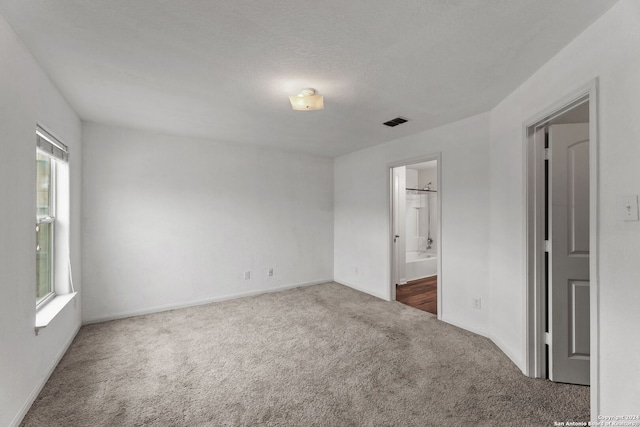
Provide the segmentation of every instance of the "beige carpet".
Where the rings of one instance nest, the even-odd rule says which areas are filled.
[[[385,302],[334,283],[330,283],[83,327],[23,422],[23,426],[299,426],[552,426],[554,421],[588,421],[589,388],[526,378],[489,340],[438,321],[433,315],[396,303]]]

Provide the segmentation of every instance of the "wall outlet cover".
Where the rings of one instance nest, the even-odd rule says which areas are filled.
[[[617,201],[617,208],[618,216],[619,220],[624,221],[639,221],[638,202],[638,195],[626,195],[624,196],[618,196]]]

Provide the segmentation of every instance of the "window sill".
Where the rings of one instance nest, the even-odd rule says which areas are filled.
[[[74,299],[78,292],[74,292],[68,294],[58,295],[36,312],[35,331],[37,336],[41,330],[47,327],[50,323],[63,309],[70,301]]]

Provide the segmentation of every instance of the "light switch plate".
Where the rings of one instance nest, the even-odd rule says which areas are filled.
[[[618,196],[617,203],[618,218],[622,221],[639,221],[638,202],[638,195],[626,195],[624,196]]]

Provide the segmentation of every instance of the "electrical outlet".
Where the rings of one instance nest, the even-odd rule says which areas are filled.
[[[481,299],[479,298],[473,298],[473,308],[476,309],[481,309]]]
[[[354,269],[354,273],[357,274],[358,274],[358,267],[355,267]]]
[[[247,280],[251,278],[251,272],[252,271],[248,270],[244,272],[244,279]]]
[[[617,204],[618,214],[619,220],[624,221],[639,221],[638,204],[638,195],[629,195],[627,196],[619,196],[617,200]]]
[[[268,277],[272,277],[274,274],[274,269],[272,268],[268,268],[267,271],[267,275]]]

